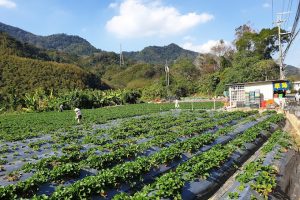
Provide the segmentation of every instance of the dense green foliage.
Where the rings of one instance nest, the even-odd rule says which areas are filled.
[[[212,72],[202,76],[199,89],[203,93],[207,92],[213,94],[222,94],[226,88],[226,84],[237,82],[246,82],[270,80],[279,79],[279,67],[272,58],[272,55],[278,51],[278,47],[275,43],[277,39],[276,28],[270,29],[263,29],[259,32],[256,32],[246,25],[244,25],[236,29],[236,37],[235,44],[237,51],[233,52],[227,51],[230,55],[228,56],[225,52],[221,59],[220,66],[218,66],[218,59],[211,65],[216,65],[215,70],[212,70]],[[282,43],[285,43],[289,40],[287,36],[282,38]]]
[[[131,64],[133,65],[123,68],[119,69],[121,68],[118,66],[110,67],[110,68],[106,70],[105,74],[102,77],[104,81],[114,88],[140,88],[147,87],[152,84],[156,82],[159,82],[163,74],[163,68],[157,65],[149,64]]]
[[[21,42],[16,40],[11,37],[6,33],[2,32],[0,32],[0,55],[13,55],[35,59],[44,60],[51,60],[49,56],[47,55],[46,51],[38,48],[25,43],[21,43]]]
[[[0,34],[1,44],[0,48],[1,64],[1,70],[0,101],[9,102],[11,108],[15,108],[19,98],[24,99],[25,93],[33,94],[35,90],[42,88],[49,96],[51,91],[55,94],[62,90],[69,90],[90,88],[101,89],[140,89],[143,100],[149,100],[172,97],[181,98],[197,93],[207,96],[213,96],[223,94],[227,84],[235,82],[247,82],[277,79],[279,74],[279,67],[272,59],[272,55],[277,52],[278,48],[275,43],[277,39],[276,28],[270,29],[263,29],[257,33],[248,24],[236,28],[236,38],[234,42],[235,48],[226,46],[223,40],[212,48],[212,54],[201,54],[183,49],[174,44],[162,47],[153,46],[147,47],[139,52],[124,52],[125,64],[119,67],[119,55],[113,52],[100,51],[89,47],[89,43],[78,37],[61,34],[44,37],[37,36],[17,28],[0,23],[0,30],[4,30],[10,35],[20,40],[46,49],[40,49],[30,45],[17,41],[5,34]],[[167,60],[170,70],[170,86],[166,88],[164,65]],[[282,37],[282,43],[288,42],[288,37]]]
[[[101,88],[101,82],[99,78],[93,74],[85,71],[82,69],[76,66],[68,64],[61,64],[53,62],[47,62],[26,58],[22,58],[14,56],[5,56],[0,56],[0,78],[1,82],[0,89],[0,98],[3,103],[8,102],[13,106],[17,104],[18,98],[22,98],[28,92],[34,92],[37,88],[41,88],[48,93],[52,92],[56,93],[61,90],[65,89],[69,90],[89,88]]]
[[[235,44],[238,51],[241,52],[245,51],[252,52],[254,56],[258,56],[265,59],[271,59],[273,54],[279,50],[279,46],[275,44],[277,40],[278,42],[278,29],[279,28],[275,27],[271,29],[263,29],[258,32],[258,33],[254,31],[250,28],[247,30],[239,30],[242,28],[240,27],[236,29],[238,35],[236,36],[238,37]],[[288,35],[283,35],[281,39],[281,43],[285,43],[289,41],[289,39]],[[281,32],[285,32],[284,30]]]
[[[56,34],[48,36],[38,36],[15,27],[4,24],[0,22],[0,31],[6,32],[11,36],[24,43],[28,43],[40,48],[47,49],[62,51],[72,54],[83,55],[89,55],[95,52],[99,51],[88,42],[84,39],[79,37],[80,36],[72,36],[64,34]]]
[[[49,111],[58,110],[59,105],[63,105],[64,109],[81,108],[91,109],[92,108],[98,108],[106,106],[110,106],[126,104],[132,104],[139,103],[141,95],[139,91],[131,90],[107,90],[103,91],[99,90],[79,90],[77,89],[69,91],[68,90],[62,91],[56,94],[50,93],[49,95],[45,90],[39,89],[31,93],[26,93],[24,97],[20,100],[24,108],[22,109],[29,111]]]
[[[182,48],[177,45],[172,43],[167,46],[160,47],[156,46],[150,46],[145,48],[141,51],[135,52],[124,52],[124,56],[127,58],[140,62],[142,62],[154,64],[165,64],[166,61],[170,61],[168,62],[179,60],[183,58],[187,58],[193,60],[195,59],[198,54],[198,53],[192,51],[186,50]]]

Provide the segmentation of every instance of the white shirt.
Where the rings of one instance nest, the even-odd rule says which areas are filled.
[[[295,96],[296,101],[299,102],[300,96],[300,94],[298,93],[296,93]]]

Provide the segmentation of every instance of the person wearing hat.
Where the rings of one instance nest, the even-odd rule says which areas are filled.
[[[74,110],[76,114],[75,120],[76,118],[79,125],[80,121],[81,123],[82,115],[81,110],[79,108],[75,108]]]

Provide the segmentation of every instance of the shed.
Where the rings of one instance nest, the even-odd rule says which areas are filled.
[[[261,81],[241,83],[236,83],[228,84],[229,88],[229,99],[230,107],[260,107],[262,102],[265,102],[269,100],[273,100],[276,101],[279,97],[281,98],[285,96],[286,92],[289,88],[290,83],[286,80],[270,80],[268,81]]]

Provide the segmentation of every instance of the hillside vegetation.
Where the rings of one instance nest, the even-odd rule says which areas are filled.
[[[51,59],[45,50],[40,49],[34,46],[20,42],[11,37],[6,33],[2,32],[0,32],[0,55],[13,55],[17,56],[30,58],[34,59],[45,60],[50,61]]]
[[[23,96],[27,92],[31,92],[38,88],[41,88],[47,91],[52,91],[56,92],[60,90],[66,89],[70,90],[78,88],[78,89],[91,88],[101,88],[101,83],[100,79],[93,74],[85,71],[79,67],[74,65],[66,64],[62,64],[54,62],[47,61],[42,61],[26,58],[22,58],[15,56],[4,56],[0,56],[1,83],[0,88],[1,95],[4,99],[9,94],[19,96]]]
[[[300,68],[294,66],[288,65],[287,65],[285,69],[285,73],[286,77],[287,77],[292,80],[298,80],[299,82],[300,78]]]
[[[246,24],[241,26],[236,29],[235,39],[232,46],[227,46],[222,39],[214,46],[209,54],[201,54],[183,49],[174,43],[163,47],[153,46],[146,47],[140,52],[124,52],[124,65],[119,66],[119,54],[98,50],[83,39],[77,36],[70,36],[63,34],[48,36],[37,36],[23,30],[0,23],[0,29],[7,33],[0,33],[1,79],[0,91],[2,103],[14,104],[15,99],[21,98],[21,103],[25,94],[34,95],[37,90],[43,90],[46,96],[64,91],[71,92],[75,89],[122,89],[121,95],[130,95],[135,101],[140,97],[145,101],[172,96],[178,98],[196,94],[212,96],[221,95],[226,88],[226,84],[237,82],[259,81],[277,79],[279,75],[279,67],[271,57],[279,50],[276,43],[278,39],[276,35],[277,28],[256,31]],[[165,73],[165,64],[167,60],[170,71],[170,85],[166,88]],[[298,70],[288,67],[288,72],[296,79]],[[286,43],[290,38],[283,36],[281,43]],[[78,99],[85,98],[85,92]],[[98,94],[90,93],[97,99]],[[105,105],[101,103],[96,105]]]
[[[100,77],[73,64],[59,63],[51,61],[53,58],[51,54],[53,52],[41,49],[18,41],[12,38],[5,33],[0,33],[0,103],[5,106],[13,104],[20,104],[26,93],[33,93],[37,90],[43,90],[48,94],[54,94],[60,91],[65,90],[84,89],[88,88],[95,89],[100,89],[106,87],[101,82]]]
[[[64,34],[56,34],[48,36],[39,36],[15,27],[4,24],[0,22],[0,31],[8,33],[11,36],[24,43],[28,43],[37,47],[45,49],[62,51],[67,53],[79,55],[89,55],[95,52],[99,51],[89,43],[89,42],[82,38],[78,36],[72,36]]]
[[[165,61],[170,61],[175,62],[173,61],[179,60],[183,58],[187,58],[193,60],[197,57],[198,53],[192,51],[186,50],[173,43],[166,46],[160,47],[156,46],[152,46],[146,47],[141,51],[135,52],[124,52],[125,57],[135,61],[148,63],[155,64],[164,64],[167,62]]]

